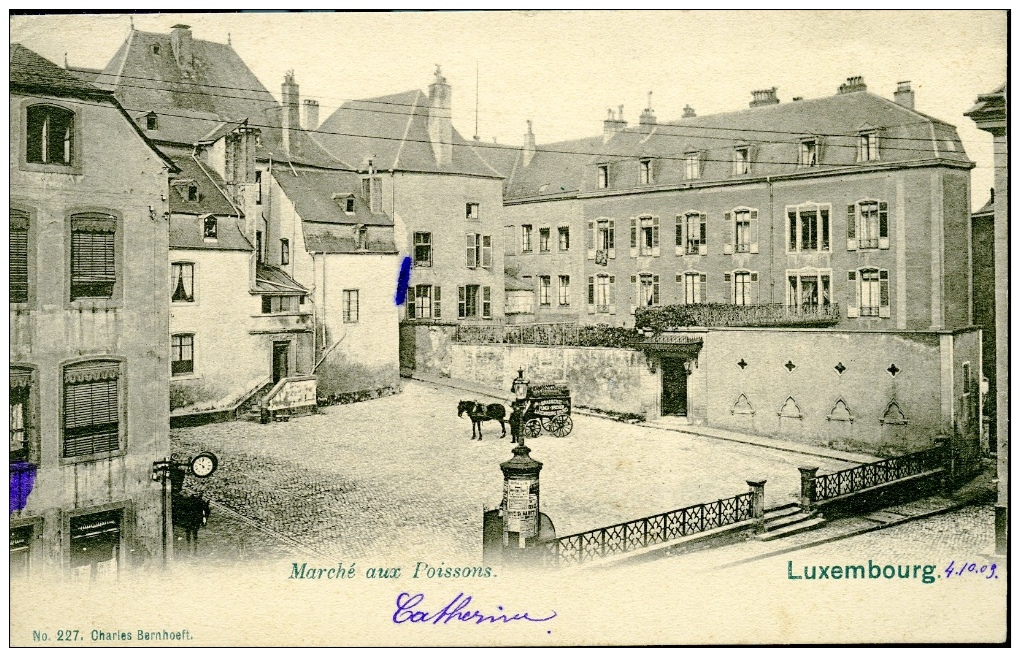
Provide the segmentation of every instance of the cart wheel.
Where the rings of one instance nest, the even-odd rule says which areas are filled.
[[[524,434],[526,438],[536,438],[542,434],[542,421],[538,418],[533,418],[527,420],[524,424]]]
[[[572,420],[570,416],[565,414],[561,414],[554,417],[550,420],[550,430],[552,435],[556,437],[564,437],[570,434],[572,430]]]

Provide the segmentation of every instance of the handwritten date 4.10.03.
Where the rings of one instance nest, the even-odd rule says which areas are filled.
[[[958,564],[952,560],[944,570],[944,574],[947,579],[956,577],[967,576],[980,576],[986,579],[998,579],[997,563],[978,564],[973,562],[963,562]]]

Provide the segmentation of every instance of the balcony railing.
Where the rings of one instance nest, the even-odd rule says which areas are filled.
[[[666,306],[638,308],[635,315],[635,328],[650,329],[657,331],[688,327],[826,327],[836,325],[840,319],[839,304],[823,305],[758,304],[745,306],[729,304],[676,304]]]

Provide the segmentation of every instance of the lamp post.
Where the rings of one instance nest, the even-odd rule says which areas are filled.
[[[172,493],[181,491],[188,472],[197,478],[207,478],[215,472],[218,466],[218,459],[216,455],[210,452],[202,452],[182,462],[176,454],[154,462],[152,468],[152,480],[161,482],[162,520],[162,562],[165,568],[168,562],[168,539],[172,522]]]

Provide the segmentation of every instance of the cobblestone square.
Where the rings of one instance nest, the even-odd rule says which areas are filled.
[[[456,417],[457,401],[477,396],[443,387],[408,380],[398,396],[323,409],[316,415],[273,424],[239,421],[172,431],[172,446],[179,453],[213,450],[221,459],[218,473],[204,481],[189,477],[186,489],[201,492],[214,502],[209,526],[200,532],[199,555],[215,559],[278,559],[290,555],[317,555],[337,559],[409,558],[429,560],[480,559],[483,504],[492,509],[500,502],[502,482],[499,464],[511,457],[510,435],[502,439],[497,422],[483,422],[484,439],[472,441],[470,420]],[[541,474],[541,510],[551,517],[560,536],[745,492],[747,479],[766,478],[766,506],[793,501],[799,491],[798,465],[819,465],[823,473],[851,465],[839,461],[621,423],[574,412],[574,431],[566,438],[544,436],[527,441],[534,458],[545,464]]]

